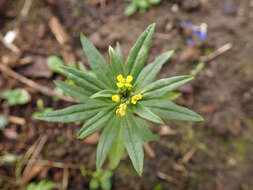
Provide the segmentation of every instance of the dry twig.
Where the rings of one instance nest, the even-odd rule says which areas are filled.
[[[45,95],[50,96],[54,96],[59,98],[60,99],[70,102],[75,103],[79,103],[79,101],[74,99],[73,98],[62,95],[59,94],[54,92],[54,91],[49,88],[45,86],[43,86],[21,75],[4,65],[0,63],[0,71],[1,71],[5,74],[12,77],[13,78],[23,83],[32,88],[37,90]]]
[[[200,61],[203,62],[209,62],[216,58],[217,57],[230,50],[231,48],[232,50],[232,44],[230,43],[228,43],[219,48],[215,51],[209,55],[207,56],[200,57]]]
[[[20,125],[25,125],[26,124],[26,120],[25,119],[20,117],[14,116],[9,115],[8,118],[8,120],[12,123]]]
[[[41,137],[39,142],[35,149],[34,150],[34,151],[30,159],[27,164],[26,168],[24,169],[23,176],[25,176],[29,173],[31,168],[39,155],[43,148],[46,142],[48,137],[45,135]]]
[[[62,188],[64,190],[66,190],[68,186],[69,178],[69,171],[67,167],[64,167],[63,171],[63,175]]]
[[[81,166],[82,165],[76,164],[71,164],[67,163],[57,162],[46,160],[39,160],[35,162],[34,165],[38,165],[51,167],[65,169],[63,168],[75,169],[79,170]]]
[[[162,179],[167,181],[168,182],[172,183],[180,187],[183,185],[180,183],[181,182],[176,179],[170,176],[169,176],[166,174],[162,172],[158,172],[157,175],[158,177]]]
[[[59,43],[63,45],[68,43],[69,41],[70,43],[70,38],[66,32],[64,28],[58,19],[54,16],[50,19],[49,24],[49,26],[52,32]]]
[[[156,33],[154,34],[154,38],[156,38],[164,40],[170,40],[177,34],[177,30],[174,30],[169,33],[170,34],[164,33]]]
[[[156,155],[154,151],[147,142],[145,142],[143,143],[144,149],[150,158],[155,158]]]
[[[182,159],[183,164],[184,163],[187,163],[193,156],[196,152],[197,151],[196,148],[192,148],[189,152],[186,153]]]

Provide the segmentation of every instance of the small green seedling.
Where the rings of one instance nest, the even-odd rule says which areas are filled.
[[[33,119],[36,119],[37,116],[45,113],[53,111],[53,109],[49,107],[44,107],[44,103],[42,99],[38,99],[36,103],[37,105],[38,111],[34,112],[32,116]]]
[[[85,165],[82,165],[80,168],[81,173],[83,177],[87,177],[87,176],[91,177],[89,184],[90,189],[98,189],[100,186],[102,190],[110,190],[112,186],[111,179],[113,175],[113,172],[110,170],[104,170],[100,169],[94,172],[86,169]]]
[[[112,186],[111,179],[113,175],[112,171],[108,170],[103,171],[103,169],[102,171],[101,169],[97,171],[92,173],[92,178],[89,184],[90,189],[98,189],[100,186],[102,190],[110,190]]]
[[[4,129],[8,124],[9,122],[8,118],[6,116],[2,114],[0,114],[0,130]]]
[[[18,88],[14,88],[16,89],[7,90],[3,91],[2,96],[2,98],[8,100],[8,104],[11,106],[18,105],[28,104],[26,103],[30,102],[31,98],[30,94],[24,89]]]
[[[97,150],[96,165],[97,169],[101,168],[108,154],[111,168],[116,168],[126,149],[136,171],[141,175],[143,171],[144,153],[142,145],[144,141],[152,141],[159,140],[159,137],[151,132],[146,121],[147,120],[159,124],[164,124],[164,120],[175,120],[202,121],[203,119],[200,115],[184,107],[177,105],[171,101],[171,96],[175,97],[173,91],[185,84],[193,79],[192,75],[177,76],[169,78],[165,78],[155,81],[154,80],[156,76],[163,66],[171,56],[174,51],[168,51],[160,55],[150,64],[144,67],[149,51],[151,42],[155,27],[153,23],[143,32],[131,50],[125,62],[119,46],[115,50],[109,46],[109,54],[111,66],[109,67],[104,58],[95,47],[84,35],[81,35],[81,42],[90,66],[95,75],[91,75],[86,72],[70,67],[60,66],[60,73],[74,81],[74,85],[60,81],[55,81],[56,85],[66,93],[79,100],[81,103],[67,108],[39,115],[36,119],[52,122],[59,122],[66,123],[87,120],[78,133],[78,138],[83,139],[95,132],[104,128],[99,141]]]
[[[51,190],[55,187],[55,183],[50,181],[41,180],[38,184],[32,183],[31,183],[23,190]]]
[[[124,0],[130,3],[131,4],[127,6],[125,10],[125,15],[129,16],[133,15],[138,9],[141,12],[145,12],[146,10],[147,9],[153,5],[159,4],[161,0]]]

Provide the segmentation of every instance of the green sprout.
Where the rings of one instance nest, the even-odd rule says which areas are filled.
[[[139,9],[140,12],[145,12],[146,10],[147,9],[153,5],[159,4],[161,0],[124,0],[130,3],[131,4],[127,6],[125,10],[125,15],[130,16],[132,15]]]
[[[31,183],[23,190],[51,190],[55,187],[55,183],[50,181],[41,180],[38,184],[32,183]]]
[[[111,179],[113,175],[112,171],[108,170],[102,171],[104,170],[98,170],[92,173],[92,179],[90,181],[89,185],[90,189],[98,189],[100,186],[102,190],[110,190],[112,186],[111,181]]]
[[[31,98],[30,94],[24,89],[18,88],[14,88],[16,89],[12,89],[3,91],[2,96],[2,98],[8,100],[8,104],[11,106],[18,105],[28,104],[26,103],[30,102]]]
[[[36,119],[38,115],[39,115],[49,112],[53,111],[53,109],[49,107],[44,107],[44,103],[42,99],[38,99],[36,103],[37,105],[38,111],[34,112],[32,116],[33,119]]]
[[[164,120],[175,120],[202,121],[203,119],[200,115],[184,107],[177,105],[171,101],[171,96],[175,96],[173,91],[193,79],[192,75],[178,76],[153,81],[156,76],[173,53],[173,51],[166,52],[157,57],[152,63],[144,67],[144,65],[147,59],[153,34],[154,34],[155,24],[151,24],[140,36],[124,62],[119,45],[117,46],[116,51],[109,46],[110,66],[108,66],[104,58],[95,47],[85,36],[81,34],[81,42],[90,66],[95,75],[91,75],[86,72],[73,68],[64,66],[60,67],[60,73],[74,81],[74,84],[58,81],[54,83],[66,93],[79,100],[82,103],[62,109],[40,115],[36,118],[38,119],[50,122],[60,122],[65,123],[70,122],[83,121],[88,120],[83,125],[78,134],[78,138],[82,139],[103,128],[98,145],[96,159],[96,164],[97,170],[101,168],[109,153],[110,169],[115,169],[124,154],[125,148],[137,173],[141,175],[143,171],[144,153],[142,145],[143,141],[152,141],[159,140],[158,136],[152,133],[148,126],[147,120],[159,124],[164,124]]]

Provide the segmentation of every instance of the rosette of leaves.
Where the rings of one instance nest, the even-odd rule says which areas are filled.
[[[110,65],[107,64],[104,58],[94,46],[88,40],[84,35],[81,35],[81,42],[90,66],[95,75],[91,75],[85,72],[69,67],[63,66],[59,68],[60,73],[72,80],[75,84],[70,84],[59,81],[55,82],[58,87],[62,89],[65,93],[70,95],[74,98],[79,99],[82,103],[41,115],[37,117],[38,119],[51,122],[61,122],[65,123],[70,122],[83,121],[88,120],[83,125],[78,134],[78,138],[82,139],[99,130],[103,130],[98,144],[96,162],[97,169],[101,168],[108,154],[110,163],[112,169],[116,168],[124,153],[125,148],[129,156],[136,171],[141,175],[143,170],[144,153],[142,143],[145,141],[152,141],[159,140],[158,136],[152,133],[148,126],[147,120],[159,124],[164,124],[164,120],[174,120],[203,121],[202,117],[196,113],[184,107],[175,104],[170,100],[176,95],[172,92],[194,78],[191,75],[177,76],[169,78],[165,78],[155,81],[154,80],[156,76],[163,66],[171,56],[173,51],[166,52],[157,57],[153,62],[144,67],[149,51],[153,33],[156,25],[152,24],[142,33],[135,44],[130,51],[125,62],[118,44],[115,50],[109,46]]]
[[[145,12],[146,10],[147,9],[153,5],[159,4],[160,2],[160,0],[124,0],[130,3],[126,8],[125,11],[125,15],[129,16],[133,15],[138,9],[141,12]]]

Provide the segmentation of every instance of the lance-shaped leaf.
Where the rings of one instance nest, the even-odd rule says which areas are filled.
[[[96,168],[99,169],[101,168],[112,145],[118,135],[118,134],[120,127],[120,116],[116,116],[111,119],[111,120],[107,125],[103,131],[100,137],[100,138],[97,149]]]
[[[176,89],[180,87],[186,83],[194,79],[193,78],[191,75],[184,75],[186,76],[181,76],[173,77],[169,78],[161,79],[152,83],[148,85],[143,89],[141,93],[143,93],[143,99],[147,99],[156,98],[160,97],[167,93]],[[137,93],[139,93],[138,91]]]
[[[78,134],[78,138],[81,139],[85,138],[96,131],[102,128],[109,120],[115,113],[115,111],[114,107],[110,107],[108,108],[103,110],[98,113],[86,123],[83,126],[80,130]]]
[[[147,58],[150,47],[151,42],[155,27],[155,24],[150,24],[152,25],[148,26],[146,30],[140,36],[135,44],[132,49],[131,49],[126,61],[126,74],[129,75],[129,74],[133,76],[133,77],[135,81],[137,77],[143,67],[145,62]]]
[[[165,124],[164,123],[160,117],[155,114],[148,108],[144,106],[140,103],[135,104],[137,105],[132,105],[131,108],[133,111],[135,113],[141,117],[146,119],[155,123],[161,124]]]
[[[45,113],[36,117],[36,119],[52,122],[58,122],[65,123],[72,122],[81,121],[89,119],[93,116],[97,114],[98,110],[106,106],[102,104],[77,104],[79,105],[75,105],[62,109],[61,109],[54,111]]]
[[[196,121],[203,121],[203,118],[198,114],[184,107],[177,105],[172,102],[165,99],[160,99],[162,100],[150,100],[142,101],[142,104],[150,108],[151,110],[162,118],[168,120],[177,120]]]
[[[169,51],[162,54],[155,59],[154,62],[148,65],[142,70],[137,79],[136,82],[140,82],[141,83],[139,87],[141,89],[151,83],[155,78],[157,74],[158,74],[162,67],[171,56],[172,55],[174,51]]]
[[[62,89],[64,93],[65,93],[71,96],[72,97],[77,99],[81,101],[82,102],[86,102],[90,93],[85,90],[82,88],[75,85],[69,84],[65,82],[61,81],[54,81],[54,82],[58,88]]]
[[[69,78],[82,87],[86,90],[90,92],[91,93],[93,93],[103,89],[107,87],[103,85],[103,84],[94,77],[82,71],[78,70],[74,68],[62,66],[59,69],[62,73],[65,76]]]
[[[124,144],[131,160],[135,169],[139,175],[141,175],[143,171],[144,154],[142,144],[142,139],[139,135],[137,130],[136,123],[132,115],[128,113],[122,119],[123,134]]]
[[[117,42],[116,45],[115,52],[116,52],[118,56],[121,60],[122,64],[124,61],[124,59],[121,49],[119,42]]]
[[[124,146],[122,131],[122,125],[120,125],[119,128],[118,134],[114,142],[113,143],[109,152],[109,156],[110,166],[111,169],[115,169],[118,165],[120,161],[124,154],[125,147]]]
[[[159,140],[159,136],[152,133],[150,129],[149,128],[148,123],[144,120],[140,118],[135,117],[135,118],[137,125],[137,129],[139,134],[142,138],[142,140],[146,142],[153,141],[157,141]]]
[[[123,64],[121,57],[119,57],[119,55],[115,52],[111,46],[109,47],[109,51],[110,61],[111,65],[114,78],[116,79],[117,75],[122,74],[124,75],[124,71]]]
[[[111,71],[106,63],[106,62],[104,58],[99,52],[93,44],[92,44],[82,33],[80,37],[82,46],[88,60],[88,62],[94,73],[96,73],[97,78],[109,87],[112,88],[113,80]]]
[[[110,98],[114,95],[118,93],[113,90],[103,90],[101,91],[100,91],[96,93],[89,97],[93,99],[96,98]]]

